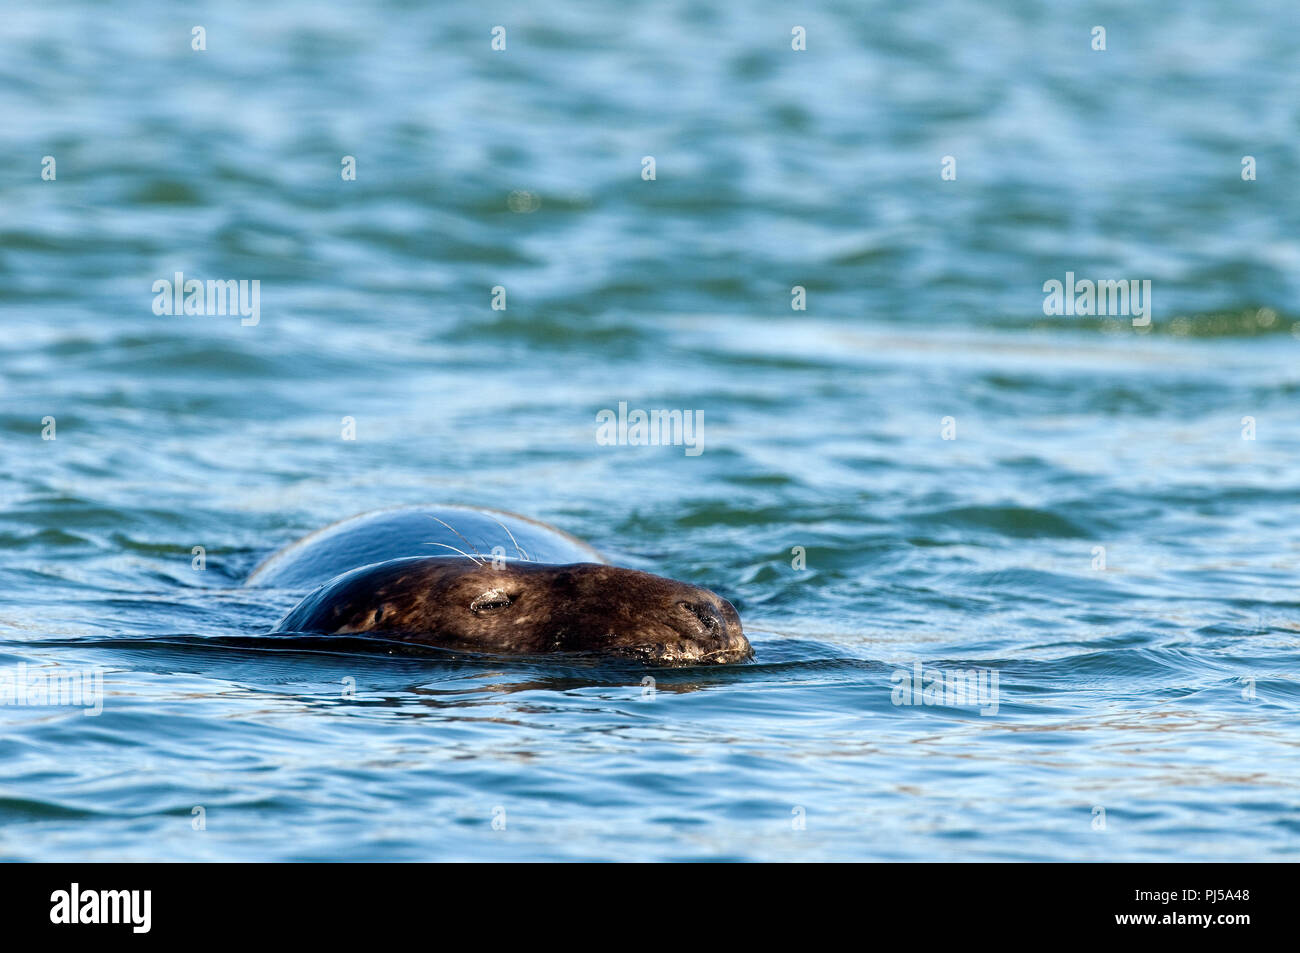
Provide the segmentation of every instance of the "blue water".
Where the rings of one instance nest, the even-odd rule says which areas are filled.
[[[1300,415],[1300,158],[1300,36],[1291,2],[1079,3],[670,3],[214,4],[167,12],[129,2],[9,5],[0,37],[0,672],[103,673],[102,714],[66,706],[0,705],[0,857],[15,859],[1012,859],[1019,860],[1294,859],[1300,846]],[[758,657],[746,667],[653,671],[608,665],[404,657],[260,641],[293,599],[239,584],[267,553],[331,521],[375,507],[431,500],[497,506],[548,520],[631,564],[715,588],[738,605]],[[1152,281],[1152,321],[1043,314],[1043,283],[1066,275]],[[260,318],[155,315],[152,284],[179,271],[198,279],[260,280]],[[618,406],[699,410],[705,450],[597,444],[595,414]],[[915,667],[998,675],[998,707],[894,704],[898,675]],[[1107,26],[1107,50],[1090,49],[1092,26]],[[507,50],[490,49],[494,25],[507,26]],[[792,26],[806,27],[807,50],[791,50]]]

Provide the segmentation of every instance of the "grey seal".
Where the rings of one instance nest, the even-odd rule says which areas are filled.
[[[343,520],[287,546],[263,562],[249,576],[245,585],[292,589],[314,587],[273,631],[336,635],[371,634],[388,639],[457,650],[497,654],[541,656],[560,653],[630,659],[653,665],[706,665],[746,661],[754,654],[734,606],[706,588],[614,564],[593,547],[547,524],[508,512],[450,505],[426,505],[374,511]]]

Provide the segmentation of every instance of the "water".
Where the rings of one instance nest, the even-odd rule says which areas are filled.
[[[1300,844],[1298,368],[1300,44],[1290,3],[981,4],[896,4],[658,4],[481,4],[217,5],[163,15],[148,5],[28,4],[6,10],[0,38],[0,446],[0,668],[105,673],[102,715],[67,707],[0,706],[0,856],[19,859],[1293,859]],[[430,500],[503,507],[551,521],[631,563],[715,588],[737,602],[758,654],[752,666],[653,673],[616,666],[380,655],[259,641],[293,600],[238,584],[269,551],[333,520],[379,506]],[[1066,275],[1152,280],[1152,322],[1043,314],[1043,283]],[[704,449],[596,445],[595,414],[619,404],[701,411]],[[174,275],[261,281],[260,318],[154,315],[153,282]],[[893,704],[896,672],[978,669],[1000,681],[996,715],[970,706]],[[1089,49],[1095,24],[1108,26],[1106,52]],[[807,28],[807,51],[789,49],[793,24]],[[507,25],[507,51],[489,48],[495,24]],[[206,26],[206,51],[190,49],[193,25]],[[807,311],[791,310],[792,286],[807,289]],[[41,181],[42,156],[56,157],[57,179]],[[356,157],[356,181],[340,178],[342,156]]]

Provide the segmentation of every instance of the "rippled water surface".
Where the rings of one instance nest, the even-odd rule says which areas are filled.
[[[1300,160],[1300,39],[1291,2],[900,4],[565,3],[555,4],[232,4],[162,12],[147,4],[20,4],[2,15],[0,73],[0,672],[103,672],[103,710],[0,706],[0,856],[15,859],[1294,859],[1300,844],[1300,415]],[[633,565],[716,588],[739,606],[758,657],[745,667],[656,671],[611,665],[400,655],[261,638],[297,597],[239,585],[259,559],[310,530],[373,507],[432,500],[495,506],[546,519]],[[1066,275],[1152,281],[1152,321],[1044,315],[1043,282]],[[192,278],[260,280],[260,318],[155,315],[152,284],[179,271]],[[597,445],[595,414],[618,405],[700,411],[704,449]],[[977,670],[998,679],[997,707],[895,704],[900,674]],[[1095,24],[1107,26],[1107,50],[1089,48]],[[507,50],[491,50],[493,26],[507,26]]]

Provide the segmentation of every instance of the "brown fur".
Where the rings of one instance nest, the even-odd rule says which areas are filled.
[[[596,563],[550,564],[513,560],[477,561],[453,556],[418,556],[394,559],[344,573],[310,595],[279,624],[277,631],[335,634],[372,633],[394,639],[474,652],[538,655],[567,652],[626,657],[657,664],[716,664],[745,660],[753,656],[736,610],[725,600],[706,589],[640,571]]]

